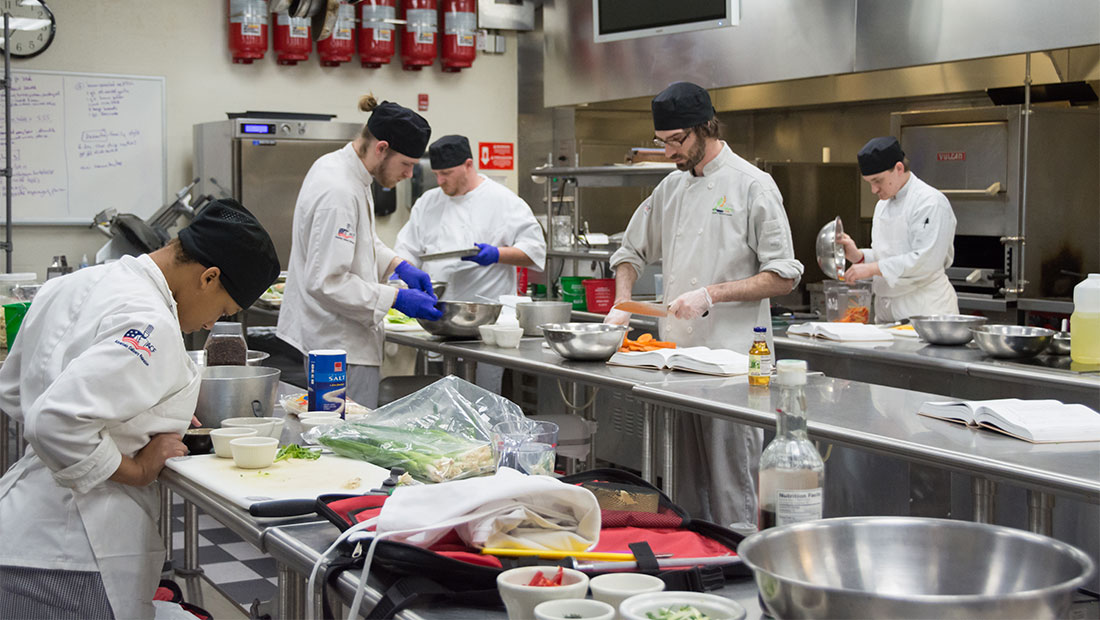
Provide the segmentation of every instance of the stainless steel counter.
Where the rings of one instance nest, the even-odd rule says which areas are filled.
[[[339,532],[332,524],[326,522],[283,526],[274,528],[268,533],[268,552],[282,564],[305,579],[325,549],[334,542]],[[495,620],[508,618],[503,608],[494,608],[448,605],[427,607],[421,606],[399,613],[396,617],[403,620]],[[764,617],[760,611],[755,583],[748,579],[713,592],[737,601],[746,609],[749,618],[754,620]],[[344,605],[348,605],[352,602],[361,573],[358,569],[342,573],[334,590]],[[365,615],[381,597],[389,583],[373,575],[369,578],[361,615]]]

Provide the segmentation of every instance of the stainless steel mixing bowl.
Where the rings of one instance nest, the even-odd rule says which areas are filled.
[[[487,303],[456,301],[441,301],[436,305],[443,310],[443,315],[437,322],[418,318],[417,322],[430,334],[453,338],[479,338],[478,326],[495,322],[501,311],[502,305],[498,303]]]
[[[968,343],[973,338],[969,328],[982,326],[988,319],[984,317],[972,315],[942,314],[944,315],[920,315],[910,317],[910,321],[917,333],[927,342],[938,345],[960,345]]]
[[[247,350],[246,366],[259,366],[271,355],[268,352],[255,350]],[[193,350],[187,352],[190,357],[199,367],[205,367],[205,350]]]
[[[516,304],[516,313],[519,324],[524,330],[524,336],[542,336],[543,332],[539,326],[548,323],[566,323],[571,319],[572,306],[571,302],[559,301],[535,301],[531,302],[520,302]]]
[[[1044,351],[1053,339],[1054,331],[1044,328],[1010,325],[985,325],[970,329],[976,343],[985,353],[993,357],[1002,358],[1021,358],[1034,356]]]
[[[843,233],[843,226],[841,220],[838,216],[832,221],[824,225],[820,230],[816,238],[815,244],[816,256],[818,264],[827,277],[834,279],[840,279],[844,273],[845,261],[845,256],[843,248],[838,241]]]
[[[749,536],[739,545],[738,554],[753,570],[762,598],[777,618],[1065,618],[1077,588],[1087,583],[1095,565],[1086,553],[1060,541],[1014,528],[954,520],[908,517],[851,517],[804,522],[765,530]]]
[[[628,326],[612,325],[597,323],[550,323],[541,325],[543,335],[550,348],[563,357],[575,360],[606,360],[618,350],[628,329]]]

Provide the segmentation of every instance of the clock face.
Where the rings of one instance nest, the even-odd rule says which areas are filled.
[[[52,13],[42,0],[0,0],[0,13],[9,15],[9,40],[2,40],[2,22],[0,22],[0,49],[9,48],[13,57],[29,58],[42,53],[52,42],[55,35],[55,21]]]

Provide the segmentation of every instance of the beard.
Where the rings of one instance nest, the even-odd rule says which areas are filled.
[[[676,162],[677,169],[681,171],[688,171],[693,169],[701,162],[705,155],[705,141],[697,137],[693,145],[684,156],[684,160]]]
[[[382,161],[378,166],[376,175],[373,171],[368,171],[378,184],[387,189],[391,189],[402,180],[402,176],[398,161],[394,161],[392,152],[387,152],[384,156]]]

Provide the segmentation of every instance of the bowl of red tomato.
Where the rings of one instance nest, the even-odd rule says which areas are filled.
[[[534,607],[544,601],[560,599],[585,598],[588,588],[588,578],[585,574],[575,570],[554,566],[529,566],[511,569],[500,573],[497,578],[498,589],[507,611],[509,620],[528,620],[534,617]]]

